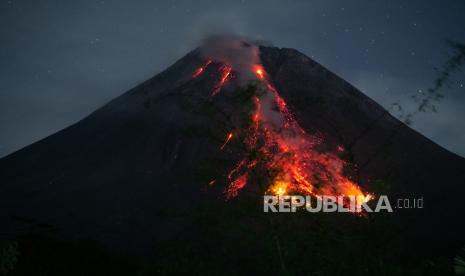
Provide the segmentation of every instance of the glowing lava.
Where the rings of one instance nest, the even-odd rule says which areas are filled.
[[[250,182],[256,181],[257,175],[263,175],[267,184],[266,193],[280,196],[290,194],[310,195],[317,197],[321,195],[344,196],[356,196],[362,203],[373,199],[371,195],[365,194],[357,184],[343,174],[345,163],[338,155],[346,150],[341,146],[337,146],[333,152],[321,152],[316,149],[323,141],[322,137],[309,134],[302,128],[289,110],[286,103],[275,88],[267,79],[267,73],[261,64],[253,64],[249,67],[258,80],[258,85],[252,99],[253,108],[250,113],[250,122],[245,129],[239,129],[237,135],[243,139],[247,154],[234,167],[227,175],[229,183],[225,192],[227,198],[236,197],[243,188]],[[211,96],[215,96],[219,92],[231,75],[233,68],[229,63],[222,63],[219,68],[219,78]],[[198,77],[213,60],[209,60],[194,72],[193,77]],[[233,133],[229,133],[219,150],[223,150],[233,137]],[[213,185],[217,180],[212,180],[209,185]]]
[[[214,185],[216,182],[216,180],[212,180],[207,184],[210,186]]]
[[[250,124],[244,131],[244,143],[248,152],[227,175],[230,182],[225,191],[227,199],[236,197],[239,193],[256,174],[251,173],[256,169],[260,169],[260,175],[265,175],[268,186],[265,193],[277,195],[296,194],[317,196],[321,195],[346,196],[353,196],[361,198],[363,202],[369,201],[373,196],[364,193],[358,185],[344,175],[345,162],[337,154],[345,151],[341,146],[335,147],[334,152],[321,152],[315,148],[323,142],[323,138],[318,135],[309,134],[301,128],[294,116],[289,110],[286,103],[275,88],[267,80],[267,75],[262,65],[255,64],[251,66],[251,70],[257,77],[259,84],[252,98],[254,107],[251,113]],[[216,95],[231,74],[232,67],[228,65],[221,65],[220,70],[220,80],[211,96]],[[220,149],[224,148],[233,136],[230,132]]]
[[[225,83],[231,76],[232,71],[232,67],[231,66],[226,64],[222,64],[220,68],[221,77],[220,78],[218,83],[216,84],[211,96],[215,96],[221,89]],[[192,78],[196,78],[202,74],[205,70],[213,61],[210,58],[205,64],[195,70],[196,71],[192,74]]]
[[[221,75],[221,77],[219,82],[215,87],[215,88],[211,96],[214,96],[220,91],[224,84],[231,75],[232,68],[228,65],[222,65],[220,69]]]
[[[253,70],[260,80],[264,80],[265,78],[265,69],[264,71],[263,66],[259,65],[254,65],[252,70]]]
[[[287,182],[283,181],[277,181],[270,187],[270,191],[274,194],[280,196],[286,195],[288,186]]]
[[[220,148],[221,151],[231,139],[233,137],[233,133],[229,133],[224,143]]]
[[[212,60],[208,60],[204,65],[200,67],[193,73],[192,78],[195,78],[202,74],[206,68],[207,67],[212,63]]]

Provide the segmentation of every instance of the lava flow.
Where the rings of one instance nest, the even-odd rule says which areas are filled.
[[[215,87],[214,91],[212,92],[211,96],[215,96],[221,89],[224,84],[231,75],[232,68],[231,67],[231,66],[225,64],[220,67],[221,77],[219,82]]]
[[[227,176],[230,183],[227,187],[225,193],[227,198],[235,198],[251,179],[254,169],[261,168],[266,176],[266,193],[277,195],[296,194],[318,196],[322,195],[345,196],[354,196],[362,200],[362,203],[370,200],[372,196],[364,193],[358,185],[343,174],[345,163],[336,153],[321,152],[316,150],[316,146],[324,142],[321,136],[307,134],[300,126],[288,108],[286,103],[272,84],[268,82],[266,72],[261,65],[255,64],[250,69],[257,77],[259,82],[253,99],[254,109],[251,113],[250,124],[244,132],[244,143],[249,153],[233,168]],[[231,66],[223,64],[220,68],[221,77],[212,95],[216,95],[230,75],[232,70]],[[221,151],[233,136],[229,133],[224,143],[220,148]],[[341,146],[337,146],[334,152],[343,152],[344,150]]]
[[[221,151],[231,139],[233,137],[233,133],[229,133],[225,141],[221,147],[220,148]]]
[[[196,78],[197,77],[201,74],[203,73],[207,66],[208,67],[212,62],[212,60],[208,60],[204,65],[200,67],[193,73],[192,78]]]

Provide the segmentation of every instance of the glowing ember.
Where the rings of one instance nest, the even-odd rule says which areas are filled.
[[[221,89],[224,84],[230,76],[231,74],[232,69],[231,66],[227,65],[223,65],[220,70],[221,71],[221,75],[220,82],[216,85],[214,90],[211,96],[215,96]]]
[[[212,62],[212,60],[208,60],[203,66],[198,68],[194,73],[192,76],[192,78],[196,78],[197,77],[201,74],[203,73],[207,66],[208,67]]]
[[[277,91],[266,79],[266,73],[261,65],[253,65],[251,69],[262,83],[253,97],[255,108],[251,114],[251,123],[246,132],[244,143],[250,155],[243,158],[230,172],[227,177],[232,181],[225,190],[227,198],[233,198],[244,188],[251,177],[251,170],[257,167],[265,170],[265,174],[269,174],[270,185],[265,191],[275,195],[296,194],[319,196],[317,195],[352,196],[358,197],[362,203],[369,201],[373,196],[364,193],[358,185],[343,174],[345,163],[337,154],[328,152],[320,152],[315,148],[324,141],[320,136],[307,134],[300,126],[294,116],[288,109],[287,104]],[[220,81],[212,95],[216,95],[230,75],[232,68],[224,64],[220,69],[221,76]],[[230,132],[220,149],[224,148],[233,136]],[[340,153],[345,151],[341,145],[334,150]],[[261,156],[258,160],[256,156]]]
[[[233,137],[233,133],[229,133],[224,143],[220,148],[221,151],[231,139]]]
[[[288,185],[285,181],[276,181],[275,183],[270,189],[271,192],[276,195],[281,196],[286,194]]]
[[[259,79],[264,80],[265,76],[265,72],[262,66],[260,65],[254,65],[253,71],[254,70]]]
[[[227,191],[227,199],[232,198],[237,196],[239,191],[246,185],[248,178],[248,173],[244,173],[244,174],[240,176],[229,185]]]

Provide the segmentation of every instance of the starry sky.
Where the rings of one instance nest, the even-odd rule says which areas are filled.
[[[361,0],[255,0],[226,1],[222,0],[120,1],[8,0],[0,0],[0,158],[78,121],[108,101],[161,71],[198,45],[205,36],[225,32],[232,32],[271,42],[276,46],[294,48],[306,54],[345,79],[388,109],[393,102],[399,101],[407,108],[415,107],[409,96],[425,91],[432,86],[437,74],[433,68],[441,67],[453,52],[446,43],[447,39],[465,43],[465,0],[436,1],[422,0],[395,1]],[[444,93],[447,97],[438,105],[439,112],[422,114],[414,117],[412,127],[442,146],[465,157],[465,73],[453,74],[451,85]]]

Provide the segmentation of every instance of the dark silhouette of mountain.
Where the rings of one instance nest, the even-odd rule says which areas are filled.
[[[154,244],[182,237],[200,241],[206,233],[215,241],[216,236],[207,231],[202,233],[198,215],[207,212],[212,221],[226,214],[223,207],[243,201],[261,202],[259,189],[250,184],[236,199],[225,201],[223,192],[227,183],[209,184],[211,180],[223,178],[240,158],[233,147],[219,152],[226,133],[235,127],[237,109],[228,103],[234,98],[234,92],[243,87],[238,78],[232,78],[221,88],[221,92],[212,99],[211,95],[221,78],[222,63],[213,62],[196,78],[191,77],[207,61],[197,48],[163,72],[118,97],[79,122],[61,131],[5,157],[0,160],[0,231],[7,236],[37,233],[71,239],[90,238],[115,247],[132,250],[150,247]],[[302,128],[309,133],[320,133],[324,138],[328,148],[341,144],[345,149],[345,157],[351,165],[350,176],[365,189],[376,194],[388,193],[392,198],[424,198],[424,208],[396,210],[381,227],[393,230],[379,235],[387,243],[405,243],[406,248],[417,246],[451,254],[465,242],[463,214],[465,210],[465,201],[461,198],[465,190],[465,160],[449,152],[392,117],[386,110],[345,81],[304,55],[293,49],[266,47],[260,47],[260,58],[269,80],[280,94]],[[258,222],[245,217],[237,218],[239,225],[261,230]],[[215,214],[215,208],[199,207],[208,204],[223,206]],[[262,213],[262,205],[256,204],[254,212]],[[313,214],[307,214],[298,218],[304,220]],[[231,141],[232,145],[239,146],[239,141]],[[373,218],[360,218],[371,222]],[[289,231],[304,231],[298,228]]]

